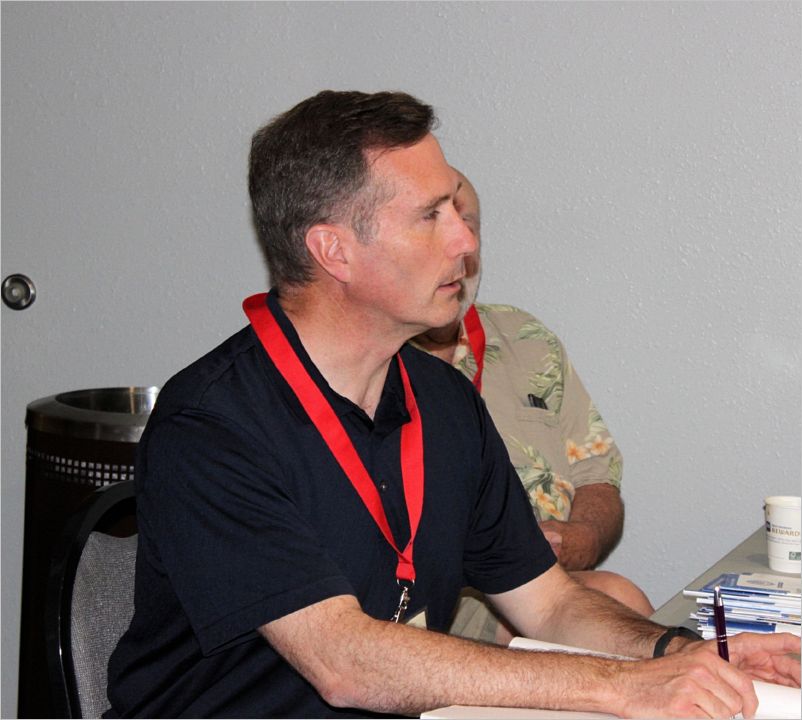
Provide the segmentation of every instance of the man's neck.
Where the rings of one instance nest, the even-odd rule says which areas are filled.
[[[370,318],[362,317],[358,310],[349,306],[333,294],[310,285],[300,290],[294,289],[282,290],[278,301],[295,328],[306,351],[315,365],[335,392],[349,399],[363,409],[368,416],[373,418],[380,400],[390,362],[407,338],[398,333],[394,335],[372,326]]]

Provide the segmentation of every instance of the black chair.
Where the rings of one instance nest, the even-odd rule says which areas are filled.
[[[135,499],[133,480],[106,485],[95,491],[68,520],[62,538],[53,555],[47,589],[45,628],[50,685],[54,710],[65,718],[99,718],[109,706],[106,693],[108,660],[118,641],[130,624],[134,606],[134,571],[136,555]]]

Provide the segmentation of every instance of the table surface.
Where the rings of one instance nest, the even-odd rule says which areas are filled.
[[[768,565],[765,528],[761,526],[752,534],[704,572],[686,585],[684,589],[697,589],[724,573],[761,573],[784,574],[770,569]],[[677,594],[656,610],[651,619],[656,622],[667,626],[684,625],[695,629],[695,621],[689,620],[689,614],[695,609],[696,603],[694,598],[684,597],[681,589]],[[794,574],[788,574],[790,578]]]

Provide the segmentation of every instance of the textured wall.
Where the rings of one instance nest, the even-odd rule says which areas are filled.
[[[800,5],[795,3],[176,3],[4,3],[2,7],[2,273],[25,272],[35,279],[40,298],[22,314],[2,308],[2,501],[3,717],[14,715],[24,479],[24,412],[27,402],[59,391],[88,387],[157,384],[243,324],[239,299],[266,286],[266,277],[250,224],[245,175],[250,134],[267,118],[322,88],[405,89],[436,105],[443,121],[438,134],[451,161],[473,178],[484,200],[485,275],[481,299],[517,304],[536,313],[562,336],[576,365],[625,452],[626,536],[606,567],[627,573],[659,604],[761,523],[761,498],[768,493],[799,492],[802,310],[800,291]]]

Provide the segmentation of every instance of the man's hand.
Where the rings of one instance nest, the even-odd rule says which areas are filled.
[[[740,712],[750,718],[758,705],[750,677],[793,684],[799,683],[799,668],[794,669],[785,654],[799,651],[799,639],[789,635],[742,635],[730,641],[731,664],[718,658],[715,642],[691,642],[663,658],[633,661],[554,653],[509,650],[366,617],[353,596],[337,596],[287,615],[259,628],[264,638],[316,688],[325,700],[336,707],[361,708],[397,715],[419,715],[423,710],[454,704],[614,712],[629,717],[730,717]],[[517,591],[495,596],[503,607],[522,599],[531,613],[549,615],[550,604],[556,614],[545,618],[546,629],[552,629],[558,616],[565,615],[566,637],[553,638],[577,645],[588,639],[600,649],[630,655],[637,648],[646,656],[663,628],[622,608],[603,596],[575,585],[557,565]],[[553,590],[551,603],[542,595]]]
[[[547,520],[540,523],[540,527],[562,566],[568,570],[584,570],[595,566],[611,551],[620,538],[623,524],[623,504],[618,490],[611,485],[604,483],[595,483],[577,488],[573,501],[570,518],[566,521]]]
[[[631,672],[620,675],[622,697],[630,698],[620,710],[629,717],[661,716],[668,712],[669,716],[703,715],[713,717],[731,717],[739,713],[748,718],[754,717],[758,704],[752,680],[760,680],[796,687],[800,684],[800,661],[788,653],[800,653],[800,639],[788,633],[768,635],[743,633],[730,638],[730,662],[722,661],[718,654],[716,641],[688,642],[675,652],[660,659],[631,664]]]
[[[754,679],[794,687],[800,687],[800,638],[788,633],[764,634],[740,633],[728,640],[730,661]],[[709,642],[715,644],[715,640]]]
[[[554,521],[543,521],[540,526],[544,536],[550,545],[558,561],[560,561],[560,557],[562,542],[562,530],[568,523]]]
[[[600,540],[600,534],[595,526],[586,522],[570,519],[566,521],[548,520],[540,523],[541,530],[555,553],[562,567],[567,570],[578,570],[590,568],[596,565],[596,560],[602,555]]]
[[[730,718],[741,712],[747,718],[753,717],[758,704],[752,683],[747,675],[734,666],[718,657],[714,644],[711,652],[707,643],[695,642],[683,647],[680,651],[662,658],[633,663],[614,679],[615,690],[622,703],[615,713],[627,717],[697,717]]]

